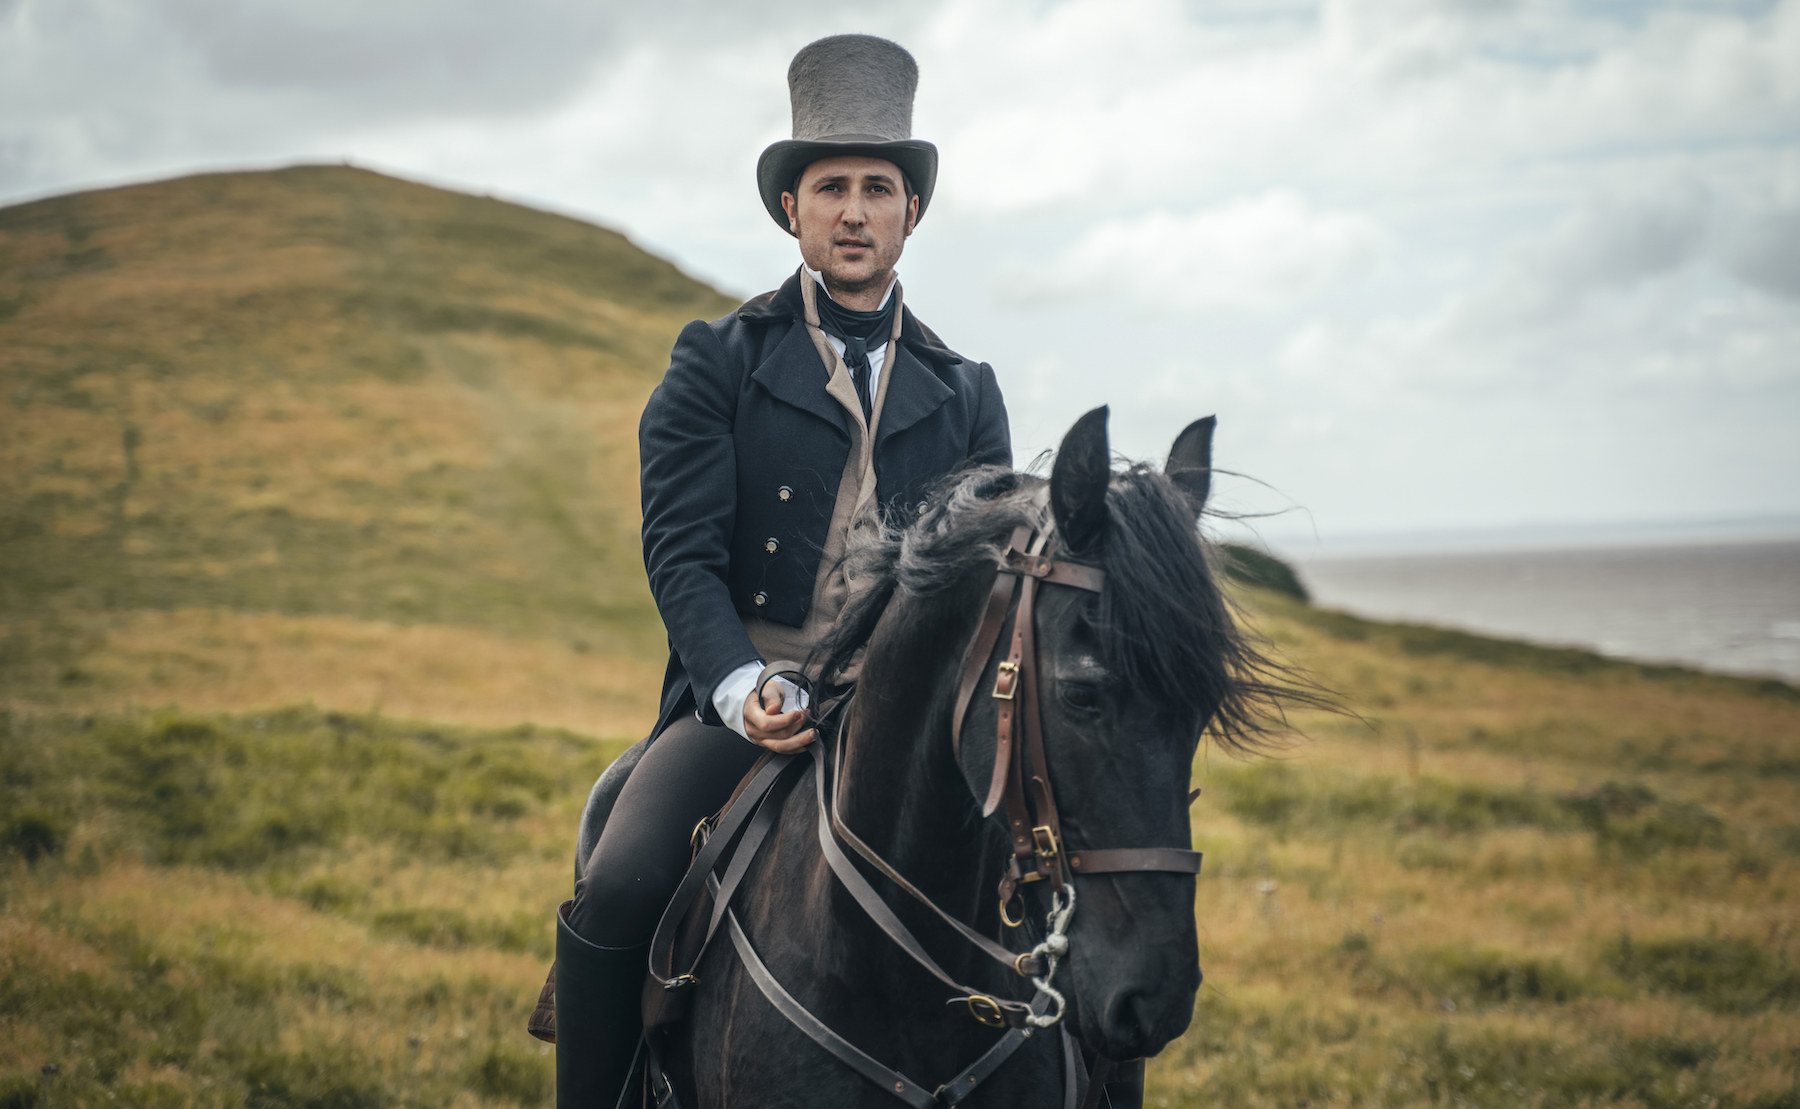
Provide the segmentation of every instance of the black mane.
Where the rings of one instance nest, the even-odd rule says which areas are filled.
[[[1267,745],[1282,717],[1281,703],[1328,705],[1327,697],[1307,680],[1268,658],[1240,625],[1214,571],[1216,557],[1197,529],[1193,506],[1168,478],[1150,467],[1137,465],[1113,474],[1106,497],[1109,520],[1103,564],[1108,578],[1099,599],[1096,624],[1104,665],[1127,689],[1206,718],[1211,734],[1226,749],[1247,750]],[[828,682],[845,672],[898,590],[921,597],[941,592],[982,566],[992,566],[1014,527],[1044,528],[1050,524],[1044,479],[995,466],[967,471],[938,489],[917,521],[906,528],[885,528],[846,557],[859,591],[810,660]]]

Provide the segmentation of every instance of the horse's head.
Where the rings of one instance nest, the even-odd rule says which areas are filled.
[[[1279,695],[1308,693],[1268,679],[1272,669],[1237,629],[1197,528],[1209,487],[1212,419],[1200,420],[1181,433],[1162,472],[1143,466],[1112,470],[1103,408],[1080,420],[1064,440],[1049,481],[992,468],[969,473],[938,493],[911,527],[887,532],[864,553],[859,569],[870,586],[840,621],[823,651],[826,673],[841,672],[866,644],[867,653],[850,725],[886,740],[845,756],[845,776],[871,807],[891,804],[904,773],[935,785],[935,800],[960,776],[974,799],[937,827],[919,828],[915,806],[894,809],[890,848],[926,850],[947,833],[991,865],[988,849],[1022,851],[1043,811],[1060,813],[1058,876],[1004,887],[1015,894],[1000,916],[1036,918],[1002,936],[1015,951],[1041,940],[1052,887],[1065,876],[1078,901],[1067,927],[1068,954],[1052,984],[1068,996],[1076,1032],[1091,1049],[1121,1060],[1155,1052],[1186,1029],[1200,982],[1187,799],[1192,762],[1203,731],[1230,748],[1254,744],[1260,720]],[[1030,734],[1033,706],[1043,759],[999,737]],[[1015,647],[1010,630],[1034,628],[1035,645]],[[1041,540],[1029,553],[1008,549],[1028,532]],[[991,833],[971,842],[967,830],[985,816]],[[900,742],[948,733],[956,744]],[[1133,870],[1146,854],[1173,865]],[[1016,619],[1027,595],[1034,595],[1028,621]],[[1104,873],[1080,872],[1081,858]]]
[[[1198,742],[1210,721],[1229,743],[1243,738],[1248,703],[1264,688],[1255,680],[1257,656],[1242,640],[1210,566],[1197,522],[1208,493],[1213,420],[1207,417],[1181,433],[1161,474],[1142,466],[1112,471],[1104,407],[1086,415],[1065,437],[1049,481],[1034,493],[1055,523],[1046,556],[1097,568],[1105,575],[1099,592],[1043,581],[1035,605],[1036,701],[1053,805],[1060,814],[1063,858],[1076,862],[1084,849],[1189,848],[1189,777]],[[1155,1053],[1187,1027],[1201,980],[1195,922],[1195,880],[1192,874],[1151,871],[1083,875],[1070,871],[1078,899],[1068,930],[1069,951],[1060,983],[1069,996],[1078,1035],[1089,1047],[1115,1059]],[[978,797],[986,793],[998,743],[992,707],[972,711],[962,734],[963,771]],[[1035,916],[1048,909],[1050,880],[1023,886]],[[992,689],[1005,650],[998,650],[978,688]]]

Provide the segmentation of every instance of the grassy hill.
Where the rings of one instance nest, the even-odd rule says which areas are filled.
[[[577,679],[597,651],[653,658],[661,638],[643,581],[636,534],[635,419],[682,322],[724,313],[732,303],[609,231],[553,215],[334,166],[212,175],[45,200],[0,211],[0,532],[0,680],[43,703],[166,703],[223,708],[313,697],[335,706],[429,714],[449,683],[476,698],[499,639],[539,643],[535,670],[574,691],[552,715],[560,722],[598,729],[623,681],[599,674]],[[384,659],[431,655],[433,679],[422,688]],[[523,691],[490,690],[498,704]]]
[[[730,305],[612,233],[554,216],[335,167],[192,178],[0,209],[0,1109],[64,1105],[318,1107],[549,1105],[552,1058],[521,1031],[551,947],[550,912],[568,884],[570,830],[592,776],[650,720],[663,645],[638,566],[633,427],[680,323]],[[1297,716],[1306,739],[1277,759],[1238,763],[1204,751],[1197,766],[1200,942],[1207,979],[1193,1028],[1151,1066],[1153,1106],[1799,1106],[1800,694],[1788,687],[1325,613],[1282,591],[1278,567],[1252,565],[1265,585],[1241,599],[1282,653],[1339,691],[1360,717]]]

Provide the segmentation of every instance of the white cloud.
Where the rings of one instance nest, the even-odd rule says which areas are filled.
[[[943,151],[938,197],[902,263],[910,301],[954,347],[993,360],[1006,386],[1021,457],[1051,443],[1086,406],[1113,403],[1115,442],[1155,455],[1192,416],[1217,410],[1232,465],[1273,482],[1329,520],[1402,525],[1469,514],[1473,488],[1485,513],[1578,515],[1583,497],[1697,514],[1724,488],[1744,504],[1800,510],[1792,478],[1800,453],[1776,427],[1800,388],[1800,2],[1598,4],[1567,0],[922,0],[850,10],[797,0],[762,3],[401,0],[375,7],[352,0],[0,0],[0,199],[206,168],[341,158],[570,212],[619,228],[703,278],[745,295],[773,286],[794,263],[794,246],[764,216],[750,181],[757,151],[788,131],[785,67],[796,48],[820,35],[858,29],[897,37],[921,62],[915,133]],[[1605,432],[1620,413],[1692,448],[1677,472],[1648,435]],[[1505,457],[1504,478],[1480,470]]]
[[[1315,211],[1301,195],[1280,189],[1260,196],[1182,215],[1162,211],[1099,223],[1043,270],[1015,272],[1007,281],[1005,295],[1012,297],[1120,297],[1139,305],[1183,312],[1222,309],[1265,311],[1287,306],[1358,267],[1368,265],[1383,241],[1381,229],[1365,215]]]
[[[1451,392],[1555,388],[1573,381],[1639,391],[1672,382],[1703,382],[1740,391],[1800,380],[1800,313],[1793,304],[1796,264],[1784,248],[1800,233],[1800,211],[1778,208],[1683,177],[1629,193],[1599,195],[1543,236],[1517,246],[1504,256],[1484,283],[1454,293],[1427,312],[1351,322],[1314,320],[1299,328],[1280,350],[1279,363],[1290,373],[1311,380],[1348,377],[1369,388]]]
[[[1418,190],[1483,184],[1496,173],[1536,163],[1629,159],[1636,150],[1689,142],[1792,140],[1800,98],[1800,4],[1789,0],[1754,18],[1727,11],[1649,10],[1639,19],[1556,4],[1451,5],[1369,0],[1327,0],[1312,17],[1208,19],[1207,10],[1150,1],[1076,0],[1035,12],[1015,4],[981,5],[966,0],[947,5],[936,26],[943,63],[956,79],[921,91],[921,103],[955,173],[971,181],[953,200],[983,214],[1087,211],[1106,215],[1167,204],[1170,189],[1204,200],[1309,178]]]

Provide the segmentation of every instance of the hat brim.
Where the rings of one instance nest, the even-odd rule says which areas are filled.
[[[906,176],[919,201],[918,217],[922,219],[934,190],[937,167],[937,150],[934,144],[920,140],[884,140],[852,139],[781,140],[762,151],[757,167],[758,188],[766,209],[783,231],[789,231],[789,220],[781,202],[781,195],[790,188],[805,167],[823,158],[849,155],[879,158],[895,163]]]

